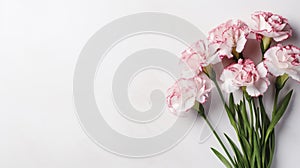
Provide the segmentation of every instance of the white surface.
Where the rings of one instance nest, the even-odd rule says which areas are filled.
[[[272,2],[255,0],[244,2],[236,0],[218,1],[213,0],[205,1],[196,0],[186,1],[175,0],[171,1],[151,0],[121,0],[101,1],[67,0],[63,1],[57,0],[46,1],[30,0],[25,1],[19,0],[0,0],[0,7],[0,134],[0,167],[11,168],[36,168],[40,167],[47,168],[78,168],[87,167],[91,168],[105,167],[109,168],[170,167],[176,168],[187,167],[191,168],[202,167],[222,167],[220,162],[209,150],[210,146],[219,147],[212,137],[200,145],[197,138],[201,121],[198,121],[196,126],[182,142],[170,151],[155,157],[143,159],[131,159],[116,156],[101,149],[88,138],[82,130],[75,114],[72,97],[72,82],[73,72],[80,50],[92,34],[106,24],[117,18],[130,14],[147,11],[154,11],[174,14],[187,20],[199,27],[204,33],[229,18],[238,18],[248,21],[251,13],[257,10],[269,10],[287,17],[294,30],[295,35],[289,42],[300,45],[300,27],[299,2],[295,0]],[[280,133],[277,140],[278,144],[274,167],[279,168],[295,167],[299,161],[300,139],[300,123],[299,102],[300,88],[295,81],[288,84],[297,88],[291,106],[293,106],[284,118],[284,125],[280,125]],[[218,128],[219,131],[228,131],[229,126],[227,120],[222,120]]]

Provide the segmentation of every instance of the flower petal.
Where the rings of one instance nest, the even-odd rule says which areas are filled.
[[[256,84],[247,87],[246,90],[249,95],[253,97],[257,97],[261,95],[265,92],[266,92],[267,89],[269,85],[269,81],[266,79],[260,78],[262,79],[260,79],[256,82],[254,83]]]

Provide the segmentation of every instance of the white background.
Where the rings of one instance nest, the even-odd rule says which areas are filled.
[[[75,114],[72,93],[72,85],[73,71],[81,49],[90,37],[104,25],[120,17],[140,12],[151,11],[162,12],[176,15],[187,20],[195,25],[204,32],[208,32],[212,28],[230,18],[238,18],[248,21],[252,12],[259,10],[271,11],[282,15],[289,19],[290,23],[294,30],[294,37],[288,41],[300,46],[300,27],[299,2],[295,0],[275,1],[266,1],[256,0],[246,1],[232,0],[222,1],[210,0],[206,1],[196,0],[183,1],[177,0],[168,1],[158,0],[112,0],[108,1],[84,0],[53,0],[49,1],[27,0],[0,0],[0,115],[0,167],[7,168],[81,168],[85,167],[94,168],[105,167],[110,168],[171,167],[176,168],[187,167],[191,168],[202,167],[222,167],[220,162],[209,150],[210,145],[219,148],[213,137],[200,144],[197,138],[197,125],[184,140],[171,150],[163,154],[151,158],[141,159],[132,159],[117,156],[107,152],[93,143],[82,130]],[[284,118],[284,124],[279,124],[276,155],[273,167],[280,168],[296,167],[299,161],[300,141],[300,114],[298,110],[300,106],[298,102],[300,89],[298,83],[289,81],[289,86],[296,87],[296,93],[293,98],[292,106]],[[217,126],[219,131],[228,131],[229,126],[226,119]],[[200,124],[201,120],[195,124]]]

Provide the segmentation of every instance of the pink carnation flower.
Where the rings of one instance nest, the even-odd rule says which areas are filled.
[[[196,100],[197,101],[201,103],[205,103],[207,101],[208,95],[212,88],[212,85],[210,81],[206,76],[202,75],[196,77],[187,79],[183,78],[180,79],[176,81],[176,82],[172,87],[168,89],[167,94],[167,103],[168,107],[172,113],[179,115],[190,110],[194,105]]]
[[[256,97],[263,94],[267,89],[269,84],[270,84],[268,79],[267,76],[267,69],[265,68],[263,63],[258,64],[260,65],[255,66],[255,64],[249,59],[244,60],[240,59],[239,59],[238,63],[235,63],[230,65],[224,69],[220,77],[221,81],[223,81],[222,88],[222,89],[228,93],[234,92],[241,88],[242,87],[246,87],[246,90],[249,95],[252,96]]]
[[[289,24],[287,19],[279,15],[271,13],[272,12],[263,12],[259,11],[252,14],[252,19],[254,20],[255,24],[253,30],[253,31],[256,35],[256,38],[259,39],[261,38],[261,35],[272,38],[277,42],[283,41],[284,40],[288,38],[292,35],[292,30]]]
[[[300,49],[292,45],[284,46],[283,47],[280,43],[276,46],[272,47],[268,50],[267,51],[264,56],[265,60],[264,62],[269,72],[275,76],[284,75],[282,74],[287,74],[292,78],[298,81],[300,81]]]
[[[181,61],[186,64],[184,71],[188,71],[192,72],[192,76],[194,76],[198,74],[202,71],[202,68],[207,66],[211,64],[215,64],[221,62],[221,60],[218,56],[216,50],[217,52],[215,45],[211,44],[206,40],[200,40],[195,43],[188,49],[182,52],[182,54]]]
[[[208,77],[206,75],[202,74],[202,75],[195,77],[194,76],[195,85],[196,83],[197,92],[196,97],[196,101],[200,102],[202,104],[206,102],[208,98],[209,94],[211,91],[213,86],[210,79],[208,79]]]
[[[240,53],[242,52],[246,43],[247,39],[247,37],[250,31],[247,25],[243,21],[239,20],[230,20],[220,25],[209,32],[209,38],[208,36],[209,41],[210,41],[215,44],[218,44],[219,52],[218,52],[220,57],[226,57],[231,58],[233,57],[232,52],[233,48],[236,52]]]

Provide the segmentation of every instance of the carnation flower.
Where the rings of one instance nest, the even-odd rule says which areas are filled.
[[[195,43],[188,49],[182,52],[182,54],[181,61],[186,64],[186,71],[192,71],[193,75],[194,76],[200,73],[203,69],[205,67],[211,64],[215,64],[222,61],[221,60],[219,57],[218,57],[216,48],[214,44],[208,44],[210,43],[206,40],[200,40]]]
[[[300,81],[300,49],[292,45],[284,46],[283,47],[280,43],[276,46],[272,47],[265,53],[264,58],[265,58],[264,62],[268,70],[271,74],[275,76],[279,76],[284,74],[288,74],[289,76],[295,80]]]
[[[167,103],[168,107],[173,113],[179,115],[183,113],[181,112],[186,112],[191,109],[194,105],[196,100],[197,101],[202,104],[207,101],[208,95],[212,88],[212,86],[209,80],[206,76],[202,75],[193,78],[189,78],[189,79],[182,78],[176,81],[174,85],[170,88],[168,89],[167,98]]]
[[[220,25],[209,32],[209,38],[208,36],[209,41],[210,41],[215,44],[218,44],[219,51],[218,52],[220,57],[226,57],[231,58],[233,57],[232,52],[234,52],[241,53],[243,50],[247,40],[247,37],[250,31],[247,25],[247,24],[240,20],[230,20]]]
[[[194,77],[195,85],[196,83],[197,92],[196,97],[196,101],[200,102],[202,104],[206,102],[208,98],[210,91],[211,93],[212,88],[213,84],[212,86],[211,80],[205,75],[203,73],[202,75]]]
[[[289,24],[287,19],[279,15],[271,13],[272,12],[263,12],[259,11],[252,14],[252,19],[254,20],[255,24],[253,30],[253,31],[256,35],[256,39],[260,39],[262,35],[268,37],[272,38],[277,42],[279,42],[284,40],[288,38],[292,35],[292,30]]]
[[[221,81],[223,81],[222,87],[224,91],[228,92],[229,93],[237,91],[238,89],[242,87],[246,87],[246,90],[249,95],[252,96],[256,97],[263,94],[267,89],[269,84],[269,81],[267,77],[267,70],[262,63],[256,66],[255,65],[250,59],[246,59],[246,60],[239,59],[238,62],[230,65],[224,69],[220,77]]]

